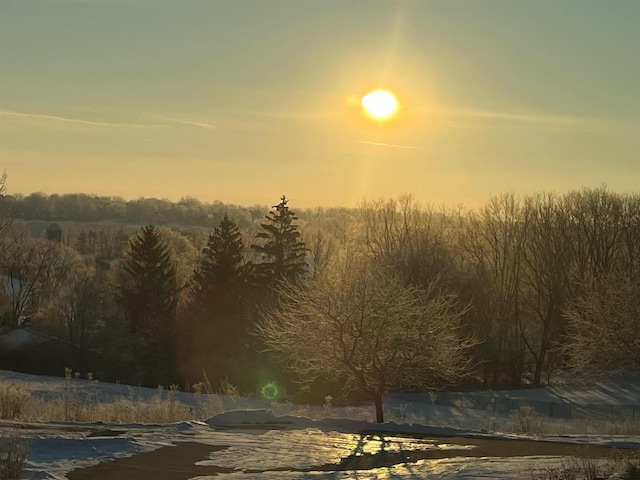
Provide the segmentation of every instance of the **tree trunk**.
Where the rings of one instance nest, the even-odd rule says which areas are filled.
[[[376,413],[376,422],[379,423],[383,423],[384,421],[383,416],[382,395],[382,391],[378,390],[375,394],[375,400],[374,398],[375,403]]]
[[[538,388],[541,384],[542,373],[543,363],[545,355],[545,352],[541,352],[539,358],[537,359],[534,373],[533,382],[533,386]]]

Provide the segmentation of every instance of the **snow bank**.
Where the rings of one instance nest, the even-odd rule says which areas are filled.
[[[485,438],[492,436],[487,432],[459,429],[448,427],[438,427],[404,423],[400,424],[394,422],[378,423],[342,418],[324,418],[317,421],[307,417],[288,415],[276,416],[272,410],[262,409],[258,410],[246,410],[228,411],[212,417],[204,422],[213,429],[277,430],[288,430],[315,429],[323,431],[333,431],[345,433],[394,433],[430,435],[439,436],[479,436]]]

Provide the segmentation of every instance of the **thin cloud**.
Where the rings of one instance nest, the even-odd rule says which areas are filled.
[[[458,109],[454,108],[428,111],[424,109],[424,113],[432,113],[452,120],[451,126],[465,128],[504,128],[508,127],[517,128],[527,126],[527,128],[535,127],[540,128],[567,128],[582,129],[623,128],[628,127],[637,128],[639,124],[614,118],[533,112],[507,112],[491,110],[473,109]],[[482,124],[472,123],[477,120],[482,120]]]
[[[330,119],[340,116],[339,112],[332,111],[314,112],[310,110],[305,112],[295,111],[273,111],[255,110],[233,109],[215,109],[215,112],[220,114],[246,116],[282,120],[307,120],[312,121]]]
[[[214,125],[202,122],[198,122],[170,117],[163,116],[151,114],[148,116],[158,119],[177,123],[185,125],[208,129],[216,129],[218,128]]]
[[[321,120],[335,117],[339,114],[332,112],[304,113],[298,112],[272,112],[248,111],[243,113],[260,117],[264,117],[277,119],[294,120]]]
[[[380,146],[392,148],[409,149],[414,150],[418,150],[418,148],[417,147],[404,145],[392,144],[377,142],[368,141],[360,140],[355,140],[356,143],[366,144],[367,145]]]
[[[115,123],[95,121],[73,118],[63,117],[54,115],[29,113],[13,111],[0,111],[0,115],[16,118],[30,120],[39,120],[59,122],[88,126],[114,128],[162,128],[166,126],[157,124],[144,124],[122,123]]]
[[[483,110],[467,109],[469,110],[453,110],[446,112],[453,116],[462,117],[480,118],[523,122],[542,123],[558,125],[559,124],[596,123],[598,119],[587,117],[564,115],[533,113],[518,113]]]

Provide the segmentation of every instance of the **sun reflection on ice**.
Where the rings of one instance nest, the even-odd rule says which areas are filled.
[[[258,434],[245,434],[240,442],[237,433],[215,432],[220,443],[224,443],[225,435],[229,435],[229,448],[212,453],[209,460],[197,463],[202,466],[223,466],[251,475],[274,473],[296,472],[299,479],[301,472],[305,474],[302,479],[316,472],[341,472],[339,478],[351,478],[345,475],[350,471],[358,471],[358,478],[386,478],[398,469],[410,471],[420,457],[415,452],[428,452],[449,451],[456,449],[463,451],[474,447],[464,445],[442,444],[435,440],[378,434],[360,434],[333,432],[324,432],[313,428],[295,431],[283,431],[273,430]],[[280,475],[281,479],[289,476]]]

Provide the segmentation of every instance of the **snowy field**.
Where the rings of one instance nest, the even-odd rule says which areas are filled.
[[[472,478],[539,479],[550,478],[557,469],[589,466],[612,472],[613,456],[635,456],[640,448],[637,419],[598,418],[577,420],[544,418],[531,411],[503,413],[478,409],[476,397],[493,396],[490,406],[505,399],[529,401],[551,399],[586,404],[634,405],[640,402],[640,379],[632,378],[605,383],[591,388],[563,388],[530,390],[514,392],[465,393],[463,402],[476,408],[434,405],[428,395],[390,395],[384,400],[388,423],[372,424],[373,408],[369,405],[342,408],[270,403],[250,398],[163,391],[83,380],[40,377],[0,371],[0,382],[22,385],[42,406],[60,399],[67,407],[75,402],[111,406],[111,410],[130,408],[134,405],[154,404],[168,409],[183,420],[167,423],[114,423],[55,421],[1,421],[0,431],[4,441],[28,443],[29,451],[23,475],[24,479],[143,479],[168,480],[247,479],[468,479]],[[529,421],[530,432],[522,432],[522,415]],[[623,436],[610,431],[628,431]]]

